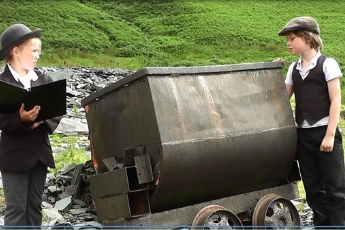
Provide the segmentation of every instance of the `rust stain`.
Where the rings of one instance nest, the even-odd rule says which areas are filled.
[[[212,95],[209,89],[206,81],[204,77],[205,76],[198,76],[198,79],[201,85],[206,97],[206,101],[209,109],[210,115],[211,118],[216,130],[219,135],[224,135],[224,132],[221,121],[221,114],[214,102]]]
[[[93,145],[92,144],[91,138],[90,136],[90,141],[91,153],[91,157],[94,167],[95,172],[97,173],[98,171],[99,166],[98,165],[97,161],[96,156]]]
[[[89,111],[89,105],[87,105],[83,108],[85,109],[85,113],[88,113]]]
[[[183,100],[180,96],[178,92],[176,83],[175,83],[173,78],[169,78],[170,84],[171,82],[172,92],[173,94],[176,102],[177,108],[178,111],[177,111],[179,118],[182,130],[183,130],[183,133],[188,133],[186,124],[185,123],[186,120],[184,112],[183,105],[182,107],[184,101]]]

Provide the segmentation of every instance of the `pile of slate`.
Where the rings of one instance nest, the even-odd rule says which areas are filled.
[[[81,100],[94,92],[107,86],[127,76],[133,72],[133,71],[117,69],[101,68],[49,68],[45,67],[39,69],[43,72],[46,73],[54,79],[54,80],[67,79],[67,113],[65,117],[85,118],[84,110],[81,104]]]
[[[101,224],[97,222],[97,216],[94,202],[89,189],[89,177],[95,174],[93,168],[91,160],[83,164],[75,164],[69,165],[60,170],[60,174],[56,176],[54,175],[48,175],[45,191],[43,197],[43,225],[48,226],[83,226],[84,228],[87,226],[100,226]]]

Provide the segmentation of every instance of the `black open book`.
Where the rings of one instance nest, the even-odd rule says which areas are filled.
[[[19,111],[19,110],[23,102],[25,106],[25,110],[31,110],[35,105],[39,105],[41,108],[37,117],[35,121],[36,122],[63,115],[66,114],[66,78],[61,80],[55,81],[36,86],[29,89],[25,89],[5,82],[0,81],[0,113],[13,113]]]

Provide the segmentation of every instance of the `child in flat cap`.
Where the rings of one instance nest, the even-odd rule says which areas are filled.
[[[333,58],[322,55],[321,50],[323,45],[320,35],[320,30],[318,24],[314,18],[310,17],[298,17],[290,20],[277,34],[281,36],[286,36],[287,44],[289,50],[292,55],[299,55],[298,60],[290,65],[288,69],[285,82],[289,99],[294,93],[296,106],[295,111],[295,117],[297,128],[297,158],[299,163],[301,174],[305,189],[307,202],[314,214],[313,222],[315,226],[345,226],[345,186],[344,153],[342,143],[342,137],[338,128],[338,124],[340,113],[341,99],[340,80],[342,73],[337,62]]]
[[[2,131],[0,143],[0,165],[6,205],[5,212],[4,223],[6,227],[13,226],[41,226],[42,218],[42,197],[44,190],[47,171],[47,167],[55,167],[51,148],[48,137],[57,127],[62,117],[58,117],[38,122],[34,122],[40,110],[38,105],[27,112],[24,108],[24,103],[16,113],[0,113],[0,130]],[[0,59],[5,61],[4,72],[0,74],[0,81],[6,82],[24,88],[28,88],[53,81],[50,77],[39,72],[34,68],[39,58],[41,47],[41,41],[39,37],[41,33],[41,29],[37,29],[32,31],[26,26],[22,24],[14,24],[9,27],[2,33],[1,40]]]

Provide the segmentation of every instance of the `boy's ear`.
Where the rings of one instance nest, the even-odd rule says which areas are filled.
[[[18,47],[14,47],[12,50],[12,54],[15,55],[13,54],[18,54]]]

